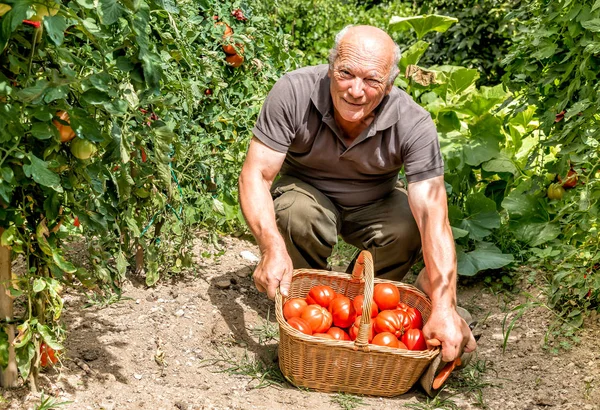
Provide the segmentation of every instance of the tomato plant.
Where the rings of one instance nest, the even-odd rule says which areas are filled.
[[[381,311],[388,309],[393,309],[397,306],[400,301],[400,294],[398,289],[395,285],[388,283],[379,283],[375,285],[373,293],[373,298],[379,309]]]

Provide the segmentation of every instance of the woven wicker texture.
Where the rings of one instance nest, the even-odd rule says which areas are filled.
[[[294,385],[313,389],[324,392],[341,392],[365,395],[390,397],[402,394],[409,390],[418,379],[430,363],[439,353],[439,348],[425,351],[412,351],[369,344],[367,340],[371,323],[370,315],[363,315],[356,341],[342,341],[318,338],[306,335],[291,327],[284,318],[282,309],[286,299],[297,297],[305,298],[311,288],[316,285],[329,285],[337,292],[352,298],[364,293],[363,312],[370,312],[374,285],[378,283],[393,283],[400,291],[400,301],[418,309],[422,314],[424,322],[429,318],[431,306],[425,294],[412,286],[388,280],[375,279],[372,258],[369,252],[363,250],[357,261],[352,275],[336,272],[308,269],[298,269],[294,271],[288,298],[283,298],[278,292],[276,296],[276,314],[280,329],[279,364],[283,375]]]

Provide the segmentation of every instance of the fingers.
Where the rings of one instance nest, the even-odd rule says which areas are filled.
[[[279,284],[280,291],[283,296],[286,297],[288,296],[291,283],[292,275],[292,271],[288,271],[290,270],[284,272],[283,276]]]

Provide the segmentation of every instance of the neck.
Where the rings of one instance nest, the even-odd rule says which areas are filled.
[[[364,118],[359,121],[355,122],[351,122],[343,119],[336,111],[334,114],[334,118],[339,128],[343,131],[345,139],[351,141],[355,139],[371,124],[375,116],[373,113]]]

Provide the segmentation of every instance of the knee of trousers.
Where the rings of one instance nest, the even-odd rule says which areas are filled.
[[[414,220],[404,220],[402,221],[396,221],[385,224],[378,229],[371,242],[370,246],[378,248],[392,248],[402,254],[412,254],[420,251],[421,247],[421,239],[419,229]]]
[[[333,246],[337,241],[337,234],[336,217],[331,211],[320,205],[312,198],[302,193],[291,191],[283,194],[274,201],[277,224],[280,231],[285,235],[293,239],[295,243],[299,244],[304,241],[309,242],[316,240],[327,243]]]

